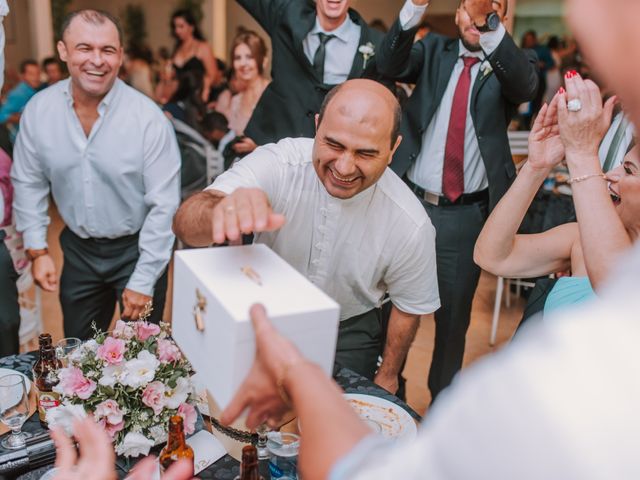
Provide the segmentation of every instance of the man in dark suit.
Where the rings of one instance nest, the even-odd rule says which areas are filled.
[[[256,20],[270,36],[272,43],[272,81],[263,94],[244,132],[258,145],[274,142],[286,137],[315,137],[314,117],[319,110],[325,96],[332,87],[349,79],[360,78],[375,78],[377,74],[375,64],[376,49],[383,37],[382,33],[369,27],[356,11],[349,8],[349,0],[237,0]]]
[[[435,346],[429,378],[429,387],[433,398],[450,383],[456,372],[461,368],[472,301],[481,271],[473,262],[474,244],[490,209],[497,203],[516,175],[507,139],[507,127],[519,104],[531,100],[537,91],[538,81],[535,54],[518,48],[502,24],[507,13],[507,0],[462,0],[455,14],[460,39],[453,39],[432,33],[413,45],[416,27],[427,6],[429,0],[407,0],[397,20],[386,37],[377,55],[377,65],[380,73],[404,82],[415,83],[416,87],[405,108],[402,129],[403,141],[395,154],[392,166],[422,201],[436,229],[436,246],[439,289],[442,307],[435,313],[436,327]]]

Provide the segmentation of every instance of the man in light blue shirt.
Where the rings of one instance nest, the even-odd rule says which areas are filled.
[[[174,237],[171,231],[171,221],[179,202],[179,179],[180,159],[176,139],[169,121],[152,101],[117,79],[123,56],[121,31],[114,18],[104,12],[85,10],[69,15],[63,26],[62,40],[58,44],[59,57],[68,64],[70,79],[60,81],[35,95],[24,111],[14,153],[15,161],[11,174],[15,190],[14,208],[18,230],[23,232],[26,251],[33,262],[32,271],[35,280],[44,290],[55,291],[58,287],[58,279],[53,261],[47,250],[48,196],[50,192],[67,227],[60,235],[65,265],[60,280],[60,297],[64,318],[65,335],[82,338],[90,337],[92,320],[104,331],[109,327],[116,300],[120,301],[121,317],[136,320],[153,298],[152,322],[162,318],[166,289],[166,267],[171,255]]]
[[[8,93],[6,101],[0,108],[0,122],[6,125],[9,130],[12,143],[15,143],[17,133],[21,114],[28,101],[36,94],[41,85],[40,78],[41,73],[39,64],[34,60],[29,59],[22,62],[20,66],[20,70],[21,82]]]

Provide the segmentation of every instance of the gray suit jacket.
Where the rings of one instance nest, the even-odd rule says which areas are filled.
[[[472,88],[470,108],[481,154],[487,173],[489,183],[490,209],[494,206],[509,187],[516,173],[508,143],[507,127],[517,110],[518,105],[534,98],[538,88],[535,51],[518,49],[508,32],[497,48],[488,58],[493,70],[485,75],[480,71]],[[431,121],[441,101],[458,57],[459,40],[431,33],[422,40],[413,44],[416,28],[404,32],[397,20],[385,38],[377,56],[377,66],[380,73],[400,81],[416,84],[416,88],[405,106],[401,130],[403,140],[394,157],[391,167],[400,176],[404,175],[421,152],[423,135]]]
[[[259,145],[276,141],[286,137],[313,137],[315,133],[314,117],[319,110],[325,96],[331,87],[324,84],[310,63],[303,50],[303,41],[316,23],[316,9],[314,0],[237,0],[255,19],[270,36],[272,43],[272,81],[263,94],[245,130],[246,135],[251,138]],[[364,66],[364,59],[361,53],[356,52],[348,78],[377,78],[378,74],[375,65],[375,54]],[[354,22],[362,27],[359,45],[364,45],[370,42],[377,46],[381,43],[383,34],[370,28],[357,12],[349,9],[349,15]]]

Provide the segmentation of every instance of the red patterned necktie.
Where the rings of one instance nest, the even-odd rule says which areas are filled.
[[[464,154],[465,134],[469,93],[471,81],[471,67],[481,60],[475,57],[463,57],[464,67],[457,84],[454,95],[445,148],[442,185],[443,195],[454,203],[464,192]]]

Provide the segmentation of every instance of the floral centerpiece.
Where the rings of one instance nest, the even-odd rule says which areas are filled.
[[[194,405],[196,397],[191,379],[191,366],[174,342],[169,337],[169,324],[154,325],[145,321],[127,322],[119,320],[110,334],[97,331],[94,337],[71,354],[68,366],[58,371],[59,384],[53,389],[61,395],[61,406],[47,411],[47,421],[52,426],[59,425],[68,430],[73,419],[90,413],[112,438],[117,454],[132,457],[148,454],[151,447],[166,441],[169,418],[176,413],[184,418],[185,434],[193,433],[197,417]]]

